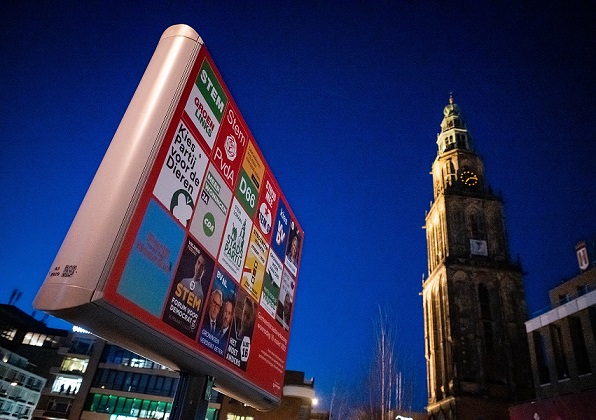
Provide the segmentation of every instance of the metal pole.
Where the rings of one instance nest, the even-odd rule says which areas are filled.
[[[179,372],[180,376],[175,395],[172,408],[169,419],[172,420],[205,420],[213,382],[213,378],[206,375],[194,375],[182,372]]]

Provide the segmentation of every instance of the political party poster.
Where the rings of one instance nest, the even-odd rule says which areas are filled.
[[[277,304],[276,319],[282,325],[284,329],[288,330],[290,325],[293,306],[295,283],[294,279],[288,270],[283,270],[281,288]]]
[[[239,282],[252,226],[252,222],[235,197],[232,203],[231,210],[224,234],[219,256],[219,261],[228,271],[237,282]]]
[[[184,238],[184,231],[152,198],[145,214],[131,250],[118,285],[117,292],[121,295],[153,315],[159,317],[168,292],[168,288]]]
[[[253,218],[255,214],[259,196],[259,191],[262,184],[262,180],[264,173],[264,165],[251,141],[248,145],[244,158],[235,195],[242,204],[251,218]]]
[[[275,212],[277,209],[277,205],[279,194],[278,188],[275,183],[270,172],[266,171],[262,189],[260,196],[257,212],[258,227],[268,243],[270,242],[273,230],[273,219]]]
[[[205,181],[201,190],[196,208],[190,228],[190,233],[201,242],[211,255],[216,256],[220,245],[232,198],[232,192],[219,174],[215,169],[213,165],[209,165],[205,177]]]
[[[239,288],[236,298],[235,313],[231,331],[226,351],[226,360],[230,362],[235,366],[245,371],[249,359],[251,350],[251,339],[256,318],[257,312],[257,303],[243,290]]]
[[[221,124],[220,133],[217,137],[213,150],[212,159],[214,166],[223,177],[226,183],[230,188],[234,188],[239,173],[239,169],[243,159],[244,153],[249,142],[249,133],[241,119],[238,112],[233,103],[227,109]]]
[[[193,239],[189,237],[184,248],[170,291],[167,303],[162,317],[163,321],[194,340],[200,320],[200,315],[205,305],[205,298],[213,275],[214,261]]]
[[[273,236],[272,241],[272,248],[277,254],[281,258],[285,258],[285,254],[289,228],[290,222],[290,216],[286,206],[283,200],[280,200],[276,217],[274,224]]]
[[[223,357],[225,348],[229,334],[230,327],[232,322],[234,305],[237,288],[236,283],[230,278],[220,269],[218,268],[213,284],[206,307],[199,339],[200,343],[216,354]]]
[[[263,288],[261,296],[260,304],[271,317],[275,318],[276,314],[277,304],[280,291],[283,267],[283,265],[281,261],[274,252],[270,252],[268,256],[268,260],[263,282]]]
[[[167,156],[161,169],[153,194],[185,227],[191,217],[208,162],[208,157],[190,132],[183,121],[180,121],[175,134],[172,139],[169,146]]]
[[[204,58],[198,75],[192,88],[191,93],[186,103],[185,110],[190,119],[195,126],[205,142],[211,148],[214,144],[228,99],[207,58]]]
[[[285,263],[288,268],[295,277],[297,272],[301,249],[302,239],[302,234],[296,223],[292,220],[290,224],[289,238],[287,243],[285,259]]]
[[[260,296],[265,272],[265,268],[269,247],[264,238],[255,225],[252,231],[247,256],[244,265],[241,281],[241,285],[245,290],[249,292],[252,297],[258,301]]]

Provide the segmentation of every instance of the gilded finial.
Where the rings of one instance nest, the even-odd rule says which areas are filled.
[[[450,91],[449,102],[449,104],[453,104],[453,93],[454,92]]]

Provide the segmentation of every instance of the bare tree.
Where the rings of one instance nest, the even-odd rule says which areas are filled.
[[[404,378],[399,366],[396,325],[379,305],[378,312],[378,317],[373,321],[375,338],[373,357],[368,378],[369,400],[369,411],[368,415],[370,419],[387,420],[395,418],[395,414],[410,408],[407,400],[412,396],[408,386],[404,386]]]

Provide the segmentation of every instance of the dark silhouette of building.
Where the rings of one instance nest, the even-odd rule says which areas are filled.
[[[445,109],[438,140],[438,154],[432,166],[434,199],[426,216],[426,231],[428,254],[428,277],[423,283],[423,296],[427,369],[428,403],[427,411],[431,419],[502,419],[508,417],[508,408],[512,403],[529,399],[533,394],[529,359],[524,323],[527,318],[521,265],[511,261],[504,222],[503,201],[501,197],[493,193],[486,180],[483,161],[474,150],[472,140],[458,107],[451,98]]]

